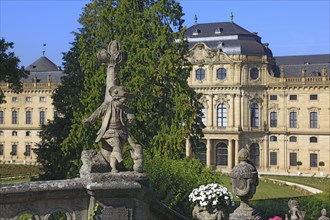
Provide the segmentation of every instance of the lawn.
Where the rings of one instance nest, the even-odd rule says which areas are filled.
[[[303,196],[303,193],[298,191],[294,189],[290,186],[285,185],[281,185],[275,184],[268,182],[259,181],[259,185],[258,185],[256,193],[253,197],[252,200],[268,199],[279,198],[287,198],[298,197]],[[232,187],[230,183],[230,177],[225,175],[222,175],[221,181],[222,180],[224,186],[226,187],[231,191]]]
[[[330,191],[330,178],[307,177],[289,176],[263,176],[261,177],[268,178],[282,180],[286,181],[300,184],[312,187],[319,189],[323,191]]]
[[[32,176],[37,176],[41,170],[40,166],[29,165],[25,165],[5,164],[0,164],[0,183],[7,183],[24,182],[28,182]]]

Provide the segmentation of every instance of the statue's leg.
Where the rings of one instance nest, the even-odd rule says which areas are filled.
[[[119,137],[114,137],[107,140],[106,140],[108,144],[112,146],[112,152],[110,154],[110,160],[111,172],[116,173],[118,172],[117,167],[116,169],[117,162],[121,162],[122,161],[122,157],[120,149],[119,151],[117,150],[121,148],[120,147],[120,142]]]

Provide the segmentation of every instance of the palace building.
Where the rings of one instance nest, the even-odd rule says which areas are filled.
[[[330,175],[330,79],[329,75],[330,65],[330,55],[310,55],[275,57],[267,44],[261,42],[261,37],[254,33],[248,31],[231,21],[227,22],[196,24],[187,29],[186,35],[190,49],[186,58],[194,65],[187,83],[196,91],[202,94],[204,132],[204,136],[199,146],[193,149],[187,141],[186,150],[186,156],[195,156],[208,166],[221,170],[230,171],[238,162],[238,151],[244,147],[249,150],[251,159],[260,171],[295,173],[299,170],[303,172],[312,174],[322,172]],[[30,76],[24,80],[22,93],[18,94],[13,93],[5,83],[0,83],[0,87],[6,96],[6,103],[0,105],[0,161],[20,163],[35,162],[36,156],[31,150],[40,140],[38,134],[41,125],[54,118],[56,112],[52,104],[51,95],[60,83],[62,72],[47,57],[43,56],[27,68],[30,72]]]
[[[186,156],[195,156],[208,166],[226,171],[231,170],[238,162],[238,151],[245,146],[249,151],[251,160],[260,171],[295,173],[299,170],[304,173],[319,174],[319,172],[330,173],[330,80],[329,75],[330,55],[313,55],[274,57],[268,45],[260,42],[262,38],[232,22],[196,24],[187,29],[186,36],[190,48],[187,58],[194,65],[187,83],[202,95],[201,101],[203,106],[204,139],[194,151],[187,142],[186,151]]]
[[[51,96],[60,83],[60,79],[62,75],[62,71],[51,61],[44,55],[27,67],[26,70],[30,71],[30,75],[25,79],[23,79],[23,92],[18,94],[9,89],[9,85],[0,81],[0,89],[4,92],[6,102],[0,105],[0,161],[8,163],[34,163],[36,160],[36,156],[32,150],[40,140],[39,135],[38,135],[41,129],[41,125],[47,123],[48,120],[52,120],[56,114],[52,102]]]

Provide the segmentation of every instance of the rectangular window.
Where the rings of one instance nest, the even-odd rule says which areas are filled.
[[[295,112],[290,112],[290,128],[297,128],[297,113]]]
[[[4,145],[2,144],[0,144],[0,155],[4,155]]]
[[[270,152],[270,165],[277,165],[277,152]]]
[[[12,111],[12,124],[18,124],[18,115],[17,111]]]
[[[39,98],[40,102],[46,102],[46,97],[43,97],[43,96]]]
[[[310,95],[310,100],[317,100],[318,99],[318,95],[314,94],[312,95]]]
[[[270,115],[270,127],[277,127],[277,112],[271,112]]]
[[[289,98],[291,100],[297,100],[297,95],[290,95]]]
[[[297,153],[291,153],[289,154],[290,166],[297,166]]]
[[[4,136],[4,131],[0,131],[0,136]]]
[[[318,126],[317,112],[310,112],[310,128],[317,128]]]
[[[25,147],[25,151],[24,156],[30,156],[31,154],[31,145],[26,145]]]
[[[26,97],[26,102],[32,102],[32,97]]]
[[[311,153],[310,156],[310,167],[317,167],[317,154],[313,153]]]
[[[11,154],[12,156],[16,156],[17,154],[17,145],[12,145],[12,149]]]
[[[18,103],[18,97],[12,97],[12,102],[16,103],[17,101]]]
[[[277,100],[277,95],[270,95],[270,100]]]
[[[0,124],[4,124],[4,111],[0,111]]]
[[[202,122],[206,127],[206,109],[203,107],[201,111],[202,111]]]
[[[45,112],[44,111],[40,111],[39,116],[39,121],[40,125],[46,124],[45,123]]]
[[[26,124],[31,124],[31,111],[27,111],[26,114]]]

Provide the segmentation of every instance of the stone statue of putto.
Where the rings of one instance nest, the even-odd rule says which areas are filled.
[[[305,213],[300,210],[299,208],[299,204],[297,200],[291,200],[291,198],[288,202],[289,210],[290,208],[289,212],[291,216],[290,220],[304,220]]]
[[[318,220],[328,220],[330,219],[326,216],[327,214],[327,210],[323,208],[321,211],[321,217],[318,218]]]
[[[256,191],[256,187],[257,187],[259,183],[257,170],[253,163],[249,159],[249,151],[245,148],[243,148],[239,151],[238,156],[240,163],[234,167],[230,174],[232,186],[233,191],[240,200],[241,200],[240,205],[230,216],[229,219],[233,220],[244,219],[248,220],[253,219],[258,219],[258,217],[254,214],[254,210],[248,204],[248,200],[252,198]]]
[[[134,122],[135,116],[124,104],[131,98],[131,94],[126,87],[117,85],[118,83],[117,77],[120,64],[124,63],[126,56],[120,50],[119,44],[115,40],[109,43],[108,50],[103,49],[98,53],[98,57],[101,62],[107,66],[107,82],[104,102],[87,118],[82,121],[86,125],[102,118],[102,124],[97,133],[97,137],[95,142],[101,142],[102,146],[100,153],[102,157],[99,154],[97,158],[95,153],[89,153],[83,152],[82,158],[83,164],[80,174],[84,174],[95,171],[104,172],[109,169],[104,168],[104,165],[90,163],[96,158],[89,160],[85,158],[96,157],[97,161],[102,164],[102,159],[110,166],[112,174],[120,171],[117,168],[118,164],[123,161],[123,146],[127,141],[133,149],[131,155],[134,162],[133,170],[136,172],[143,172],[143,165],[144,159],[142,146],[134,143],[128,132],[128,127]],[[102,169],[94,168],[96,167],[103,167]]]

